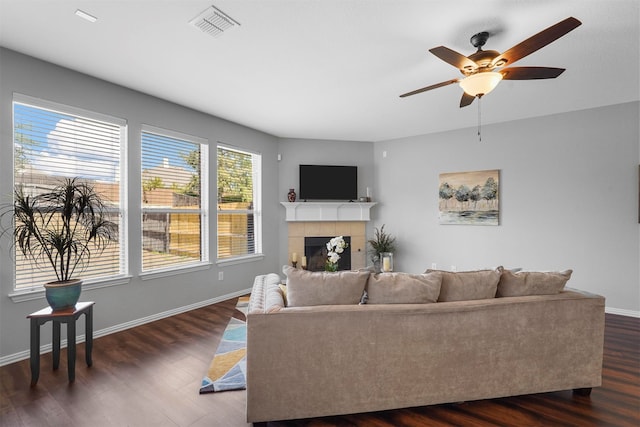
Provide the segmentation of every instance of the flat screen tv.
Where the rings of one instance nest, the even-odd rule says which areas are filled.
[[[300,165],[299,174],[299,198],[301,201],[312,200],[347,200],[352,201],[357,200],[357,166],[306,165]]]

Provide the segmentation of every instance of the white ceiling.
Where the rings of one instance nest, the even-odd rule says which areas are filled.
[[[0,45],[281,137],[374,141],[476,126],[478,117],[477,101],[462,110],[458,107],[462,91],[456,84],[403,99],[398,94],[461,76],[456,69],[427,52],[431,48],[442,44],[467,56],[475,51],[468,39],[475,33],[487,30],[494,34],[483,48],[503,51],[571,15],[584,23],[569,34],[516,63],[520,66],[532,65],[567,68],[558,79],[531,81],[504,81],[482,100],[482,122],[486,124],[639,100],[640,24],[639,0],[467,0],[457,1],[387,0],[0,0]],[[210,37],[187,23],[212,4],[242,24],[217,38]],[[78,8],[99,18],[94,24],[73,15]]]

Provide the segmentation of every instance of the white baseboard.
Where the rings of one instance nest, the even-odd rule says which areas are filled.
[[[211,299],[195,303],[190,305],[177,308],[135,320],[99,330],[94,331],[94,339],[100,337],[135,327],[158,320],[186,312],[247,294],[251,292],[251,288],[235,292]],[[0,366],[2,366],[26,359],[30,358],[30,352],[28,349],[23,351],[6,356],[0,357]],[[52,344],[41,345],[40,352],[41,355],[52,351]],[[76,343],[81,343],[85,341],[85,335],[78,335],[76,339]],[[67,347],[67,339],[61,340],[61,348]]]
[[[606,313],[619,315],[631,317],[640,318],[640,311],[621,309],[610,307],[605,307],[605,311]]]

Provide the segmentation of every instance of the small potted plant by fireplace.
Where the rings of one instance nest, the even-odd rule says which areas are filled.
[[[370,259],[374,264],[376,271],[390,271],[388,268],[384,270],[382,263],[381,254],[386,253],[394,254],[395,250],[395,237],[393,237],[384,230],[385,225],[383,224],[379,229],[375,227],[374,238],[367,241],[370,247],[369,251]]]
[[[23,255],[41,269],[51,268],[57,280],[44,284],[47,301],[54,311],[74,307],[80,296],[82,281],[73,277],[88,268],[92,257],[99,255],[115,239],[118,230],[115,223],[107,219],[105,202],[91,184],[81,181],[77,178],[68,178],[48,191],[33,195],[28,195],[22,186],[15,187],[13,204],[3,210],[1,218],[12,217],[13,221],[10,227],[3,227],[4,231],[12,230],[14,245]]]

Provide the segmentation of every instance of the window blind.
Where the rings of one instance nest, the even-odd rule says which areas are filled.
[[[123,274],[126,268],[122,251],[123,225],[121,199],[123,191],[121,177],[121,158],[125,141],[126,121],[44,101],[16,95],[13,102],[14,172],[15,187],[21,187],[26,194],[32,196],[47,192],[67,178],[75,177],[93,186],[106,203],[109,219],[117,224],[119,240],[113,243],[101,254],[93,254],[81,271],[76,271],[75,276],[87,281]],[[15,260],[15,290],[36,288],[47,282],[57,280],[46,259],[34,261],[25,257],[16,249]]]
[[[261,158],[259,154],[245,152],[224,146],[217,146],[217,184],[218,188],[217,213],[217,259],[225,259],[244,256],[257,253],[260,249],[260,198],[259,194],[260,182],[260,168]]]
[[[205,222],[207,207],[203,200],[206,195],[206,179],[202,179],[206,159],[207,145],[197,138],[179,134],[175,132],[145,127],[141,135],[142,229],[142,270],[147,271],[159,269],[166,269],[207,260]]]

